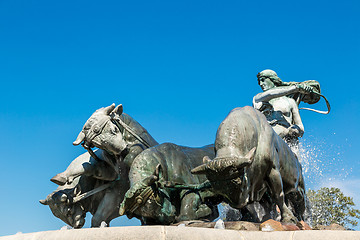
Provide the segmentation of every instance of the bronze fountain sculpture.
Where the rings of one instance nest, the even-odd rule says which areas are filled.
[[[313,104],[324,98],[328,108],[327,112],[313,110],[325,114],[330,112],[330,106],[326,98],[320,94],[320,84],[313,80],[300,83],[292,82],[283,82],[273,70],[264,70],[258,74],[258,82],[264,92],[257,94],[253,100],[253,106],[233,109],[218,128],[215,144],[197,148],[182,147],[172,143],[158,144],[140,124],[124,112],[122,105],[112,105],[98,110],[91,116],[74,142],[74,145],[82,145],[88,152],[75,159],[64,172],[58,174],[50,180],[59,185],[58,189],[39,202],[49,206],[54,215],[76,229],[84,225],[86,212],[93,213],[91,227],[99,227],[102,221],[108,223],[115,218],[122,215],[139,218],[142,224],[171,224],[187,220],[201,220],[212,221],[219,216],[217,205],[224,201],[234,208],[244,211],[251,208],[251,204],[260,203],[267,213],[279,207],[282,222],[295,222],[303,220],[306,207],[305,185],[298,154],[298,138],[304,134],[304,128],[300,117],[298,105],[302,102]],[[252,212],[254,221],[261,221],[256,212]],[[93,151],[93,146],[99,150]]]

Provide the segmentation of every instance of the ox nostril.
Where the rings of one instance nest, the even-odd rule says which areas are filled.
[[[83,219],[76,220],[75,225],[74,223],[74,228],[78,228],[76,229],[83,227],[84,223],[85,223],[85,219],[81,218]]]
[[[61,202],[66,202],[67,201],[67,197],[66,194],[62,194],[61,197]]]
[[[68,215],[73,215],[74,211],[74,209],[70,207],[68,209]]]

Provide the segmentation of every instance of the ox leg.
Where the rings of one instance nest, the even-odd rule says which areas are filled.
[[[261,201],[263,202],[256,202],[248,204],[243,208],[241,210],[241,216],[242,214],[241,220],[243,221],[247,221],[259,223],[263,222],[269,219],[271,219],[271,213],[272,207],[269,203],[265,202]]]
[[[178,222],[183,221],[192,220],[196,220],[204,218],[212,214],[212,210],[205,204],[202,204],[202,202],[200,196],[196,193],[190,192],[192,193],[185,194],[181,201],[181,206],[180,213],[177,219]]]
[[[116,179],[117,176],[115,171],[109,165],[104,162],[99,162],[92,158],[88,153],[84,153],[71,162],[71,163],[65,171],[58,174],[51,179],[51,181],[59,185],[71,184],[74,179],[82,175],[91,176],[103,180],[111,181]]]
[[[286,198],[287,198],[289,203],[294,210],[294,213],[298,220],[304,220],[304,215],[306,210],[307,204],[307,198],[305,192],[301,189],[299,189],[295,192],[293,192],[287,195]]]
[[[305,212],[308,208],[308,201],[305,189],[305,186],[303,178],[301,177],[300,183],[298,189],[298,198],[296,202],[296,209],[297,213],[299,216],[298,218],[302,220],[304,220],[304,216]],[[309,213],[310,215],[310,210]]]
[[[280,210],[281,214],[281,221],[283,222],[296,223],[297,219],[286,205],[285,202],[285,197],[283,189],[282,179],[279,171],[273,168],[270,173],[269,178],[269,184],[272,194],[273,199],[275,200]]]
[[[118,192],[114,191],[107,191],[104,196],[91,220],[91,227],[100,227],[102,221],[105,221],[109,227],[109,222],[113,219],[119,216],[119,207],[120,197]]]

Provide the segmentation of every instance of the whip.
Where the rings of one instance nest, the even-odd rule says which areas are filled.
[[[330,104],[326,97],[321,94],[314,91],[312,93],[317,95],[321,97],[325,100],[327,107],[327,111],[323,111],[310,108],[298,108],[300,109],[307,110],[315,112],[322,114],[329,114],[331,109]]]

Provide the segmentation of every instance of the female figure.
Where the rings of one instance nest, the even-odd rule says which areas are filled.
[[[304,127],[299,112],[298,104],[292,96],[296,95],[297,93],[304,94],[309,94],[314,90],[309,85],[302,83],[291,83],[283,82],[277,75],[275,71],[271,70],[264,70],[257,75],[258,83],[264,92],[257,94],[253,99],[253,107],[263,113],[266,117],[269,123],[277,134],[285,140],[292,149],[294,153],[298,156],[298,138],[303,136],[304,132]]]

